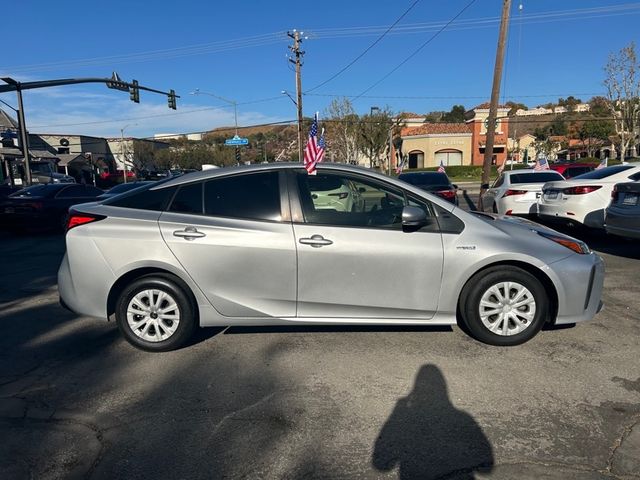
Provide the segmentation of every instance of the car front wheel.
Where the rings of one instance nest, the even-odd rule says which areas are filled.
[[[512,346],[522,344],[535,336],[547,320],[549,309],[549,303],[545,289],[537,278],[525,270],[511,266],[500,266],[488,269],[472,278],[464,289],[461,298],[462,319],[470,334],[475,338],[485,343],[500,346]]]
[[[118,299],[116,307],[116,319],[118,327],[127,341],[140,349],[157,352],[174,350],[184,345],[192,335],[196,326],[193,304],[182,288],[170,279],[160,276],[145,276],[133,282],[123,290]]]

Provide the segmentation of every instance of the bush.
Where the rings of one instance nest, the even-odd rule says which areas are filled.
[[[447,175],[451,178],[476,180],[481,178],[483,166],[477,165],[465,165],[463,166],[453,166],[445,167]],[[439,167],[428,167],[430,168],[413,169],[409,170],[412,172],[425,171],[437,171]],[[494,178],[498,175],[496,166],[492,164],[490,178]],[[513,164],[513,170],[517,169],[532,168],[523,164]],[[507,165],[504,169],[511,169],[511,165]]]

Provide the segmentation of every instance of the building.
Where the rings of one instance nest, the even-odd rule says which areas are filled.
[[[401,130],[402,148],[402,153],[406,160],[406,168],[426,168],[439,166],[441,162],[444,166],[465,165],[482,165],[484,160],[489,109],[489,103],[485,103],[475,107],[466,113],[466,121],[462,123],[424,123],[426,117],[422,117],[422,123],[417,122],[420,117],[404,117],[405,127]],[[509,108],[505,106],[498,106],[498,116],[495,129],[493,163],[501,163],[505,161],[507,154],[508,122],[507,115]]]

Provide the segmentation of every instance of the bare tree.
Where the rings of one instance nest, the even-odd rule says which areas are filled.
[[[335,161],[349,163],[357,163],[359,148],[358,123],[359,118],[353,108],[352,104],[348,98],[334,98],[325,112],[325,118],[331,121],[326,122],[326,131],[327,150],[331,157]]]
[[[366,114],[361,117],[358,126],[358,130],[360,141],[359,145],[361,152],[369,158],[369,168],[379,168],[382,164],[382,158],[388,155],[390,146],[389,143],[390,136],[398,129],[402,120],[395,119],[389,108],[387,106],[382,110],[378,110],[377,113]]]
[[[635,43],[631,42],[628,46],[623,47],[619,52],[610,54],[608,61],[604,69],[607,77],[603,83],[607,90],[608,105],[612,114],[616,133],[618,138],[621,158],[624,159],[625,154],[630,145],[635,146],[635,135],[639,124],[640,102],[640,76],[638,71],[640,67],[635,50]]]

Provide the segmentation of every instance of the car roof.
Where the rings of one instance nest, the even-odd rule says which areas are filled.
[[[178,177],[174,177],[156,186],[152,186],[149,190],[156,190],[198,181],[242,173],[273,171],[285,169],[303,169],[304,165],[299,162],[275,162],[267,164],[256,164],[210,169],[188,173]],[[331,170],[346,171],[354,173],[363,173],[370,176],[374,176],[388,181],[390,177],[381,174],[373,170],[363,167],[344,164],[327,162],[317,165],[317,169],[322,170]]]

